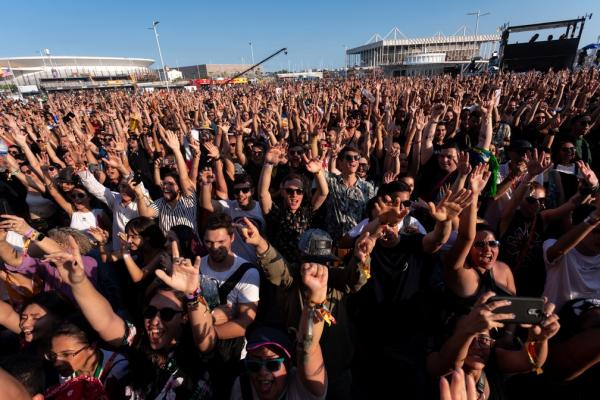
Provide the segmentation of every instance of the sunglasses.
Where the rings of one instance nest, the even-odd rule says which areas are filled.
[[[160,319],[165,322],[171,321],[175,316],[184,312],[181,310],[175,310],[171,308],[165,308],[159,309],[153,306],[148,306],[144,311],[143,315],[144,319],[152,319],[158,314]]]
[[[299,196],[304,194],[303,189],[297,189],[289,188],[285,188],[285,192],[289,195],[293,195],[294,194]]]
[[[57,168],[53,166],[49,166],[48,169],[49,172],[53,172],[57,170]]]
[[[501,243],[497,240],[491,240],[487,241],[476,241],[473,243],[473,247],[481,249],[485,247],[487,245],[491,248],[498,248],[500,244]]]
[[[73,199],[83,199],[87,197],[88,196],[84,193],[80,192],[71,192],[70,197]]]
[[[290,150],[289,153],[292,156],[302,155],[305,152],[302,150]]]
[[[344,158],[345,161],[351,162],[360,160],[361,156],[359,155],[346,155]]]
[[[233,190],[234,194],[242,193],[246,194],[250,192],[251,190],[251,188],[249,187],[242,187],[238,188],[234,188]]]
[[[545,204],[545,198],[536,198],[531,196],[527,196],[526,199],[527,203],[532,204],[530,205],[539,204],[540,206],[544,206]]]
[[[574,147],[562,147],[560,150],[565,152],[574,153],[576,152],[576,148]]]
[[[408,208],[412,206],[413,202],[410,200],[404,200],[406,201],[402,201],[401,203],[403,207]]]
[[[271,372],[275,372],[279,370],[281,366],[285,359],[282,357],[279,358],[263,360],[247,359],[244,360],[244,363],[247,370],[252,373],[258,373],[264,367]]]

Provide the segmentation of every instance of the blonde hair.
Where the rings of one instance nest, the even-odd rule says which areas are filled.
[[[68,241],[68,236],[71,236],[75,240],[79,247],[81,255],[84,255],[88,253],[93,249],[93,245],[89,238],[82,232],[72,228],[66,227],[62,227],[53,229],[48,232],[48,236],[53,239],[57,242],[62,246],[67,247]]]

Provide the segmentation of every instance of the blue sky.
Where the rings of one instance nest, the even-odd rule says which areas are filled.
[[[339,67],[344,62],[344,46],[352,47],[364,44],[375,32],[384,35],[396,26],[409,37],[430,36],[440,31],[449,36],[465,23],[473,31],[476,18],[465,14],[479,9],[492,14],[480,18],[479,33],[494,33],[505,21],[513,25],[573,18],[592,12],[594,17],[586,23],[580,46],[595,42],[600,33],[600,1],[530,1],[526,0],[482,1],[451,0],[441,1],[336,1],[167,1],[112,1],[47,1],[35,0],[4,2],[1,9],[0,34],[0,57],[36,55],[40,49],[47,48],[55,55],[108,56],[138,57],[159,59],[153,33],[145,28],[150,26],[153,19],[158,19],[161,45],[166,64],[172,67],[205,63],[238,63],[252,59],[248,42],[252,41],[256,62],[283,46],[289,49],[288,55],[282,55],[265,65],[265,69]]]

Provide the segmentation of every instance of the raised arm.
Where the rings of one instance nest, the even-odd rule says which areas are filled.
[[[201,182],[201,207],[211,213],[221,212],[223,208],[221,204],[216,200],[212,199],[212,185],[215,178],[213,172],[211,168],[207,168],[202,171],[200,176]]]
[[[190,180],[189,176],[189,172],[182,153],[179,139],[176,134],[171,131],[166,130],[164,134],[161,134],[161,136],[166,144],[167,144],[174,154],[176,159],[180,182],[182,192],[184,196],[189,196],[194,193],[195,184]]]
[[[323,306],[326,300],[327,294],[328,269],[326,266],[314,263],[303,263],[301,267],[302,280],[306,291],[306,305],[302,311],[298,333],[297,368],[301,381],[306,389],[315,396],[323,396],[326,391],[326,382],[327,376],[320,344],[320,340],[324,329]]]
[[[57,267],[58,271],[63,282],[67,284],[71,287],[73,295],[82,312],[92,327],[99,335],[102,339],[112,346],[119,347],[123,345],[123,339],[126,335],[127,329],[125,321],[114,312],[108,300],[100,294],[86,276],[83,265],[83,261],[76,241],[70,236],[68,240],[70,248],[68,252],[63,251],[48,255],[45,260],[50,262]]]
[[[315,211],[319,209],[325,201],[329,192],[328,186],[322,166],[323,165],[323,161],[327,155],[325,151],[321,156],[309,159],[304,153],[302,157],[305,164],[306,170],[314,174],[315,179],[317,186],[316,190],[312,197],[312,210]]]
[[[200,265],[200,257],[196,257],[195,262],[192,264],[191,260],[180,258],[177,244],[174,240],[172,244],[172,272],[170,276],[164,271],[159,269],[155,271],[157,277],[173,289],[185,294],[186,298],[186,305],[192,331],[196,345],[201,352],[209,352],[214,346],[216,342],[216,332],[213,325],[213,319],[205,299],[202,295],[199,285]]]
[[[433,154],[433,141],[437,124],[444,113],[446,108],[444,104],[440,103],[433,106],[429,120],[423,131],[422,136],[422,140],[420,152],[421,160],[421,165],[425,164],[429,161]]]
[[[272,198],[269,190],[274,166],[278,165],[283,156],[281,146],[273,146],[266,152],[263,166],[259,180],[258,187],[258,196],[263,214],[266,215],[271,211],[272,205]]]
[[[0,301],[0,324],[6,328],[10,331],[16,334],[21,334],[20,323],[20,317],[18,313],[7,303],[1,300]]]

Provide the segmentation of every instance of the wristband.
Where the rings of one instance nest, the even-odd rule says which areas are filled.
[[[190,294],[185,294],[185,299],[190,302],[196,300],[200,294],[200,287],[198,287]]]
[[[526,345],[526,350],[529,360],[530,363],[532,367],[532,371],[535,371],[537,375],[539,375],[543,373],[542,367],[538,366],[538,358],[537,353],[535,347],[535,342],[531,341],[529,341]]]
[[[593,217],[590,215],[589,215],[582,221],[588,225],[593,226],[599,223],[600,221],[600,217]]]
[[[314,323],[324,321],[329,326],[336,324],[336,319],[331,313],[328,307],[323,303],[315,304],[310,306],[309,315],[309,319]],[[314,303],[309,302],[309,305]]]

